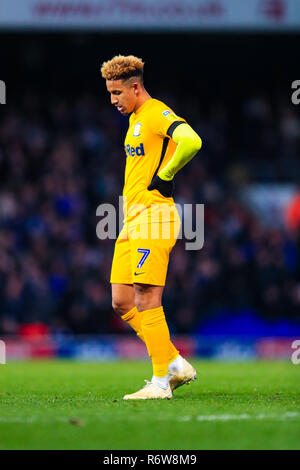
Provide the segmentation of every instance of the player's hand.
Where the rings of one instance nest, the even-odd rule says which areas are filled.
[[[151,183],[148,187],[149,192],[150,191],[156,189],[165,197],[172,197],[173,192],[174,188],[175,185],[173,180],[167,181],[161,179],[157,174],[153,179]]]

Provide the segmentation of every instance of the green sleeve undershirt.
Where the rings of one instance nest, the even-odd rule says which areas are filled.
[[[193,158],[200,149],[202,145],[202,140],[194,130],[186,123],[182,123],[176,127],[172,134],[172,138],[177,144],[177,148],[168,164],[162,170],[158,172],[158,176],[162,179],[166,181],[172,180],[175,174]]]

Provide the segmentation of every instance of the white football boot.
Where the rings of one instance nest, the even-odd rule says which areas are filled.
[[[184,359],[183,360],[183,369],[179,372],[169,372],[169,381],[170,387],[172,391],[181,386],[185,384],[189,385],[191,381],[195,381],[197,377],[197,374],[195,369],[189,362]]]
[[[148,381],[149,380],[145,380],[146,384],[143,388],[136,392],[132,394],[128,394],[123,397],[124,400],[137,400],[142,399],[140,400],[151,399],[171,399],[172,397],[172,392],[170,387],[169,385],[167,389],[164,389],[153,383]]]

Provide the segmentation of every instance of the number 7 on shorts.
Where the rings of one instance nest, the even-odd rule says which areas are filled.
[[[137,249],[137,250],[139,253],[143,253],[143,255],[140,261],[137,266],[137,268],[141,268],[147,258],[150,253],[150,249],[139,249],[141,248]]]

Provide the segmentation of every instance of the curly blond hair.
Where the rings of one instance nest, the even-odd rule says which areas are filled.
[[[114,57],[110,60],[102,64],[101,71],[102,77],[107,80],[127,79],[134,76],[138,76],[142,78],[143,72],[144,63],[141,59],[131,55],[127,56],[119,55]]]

